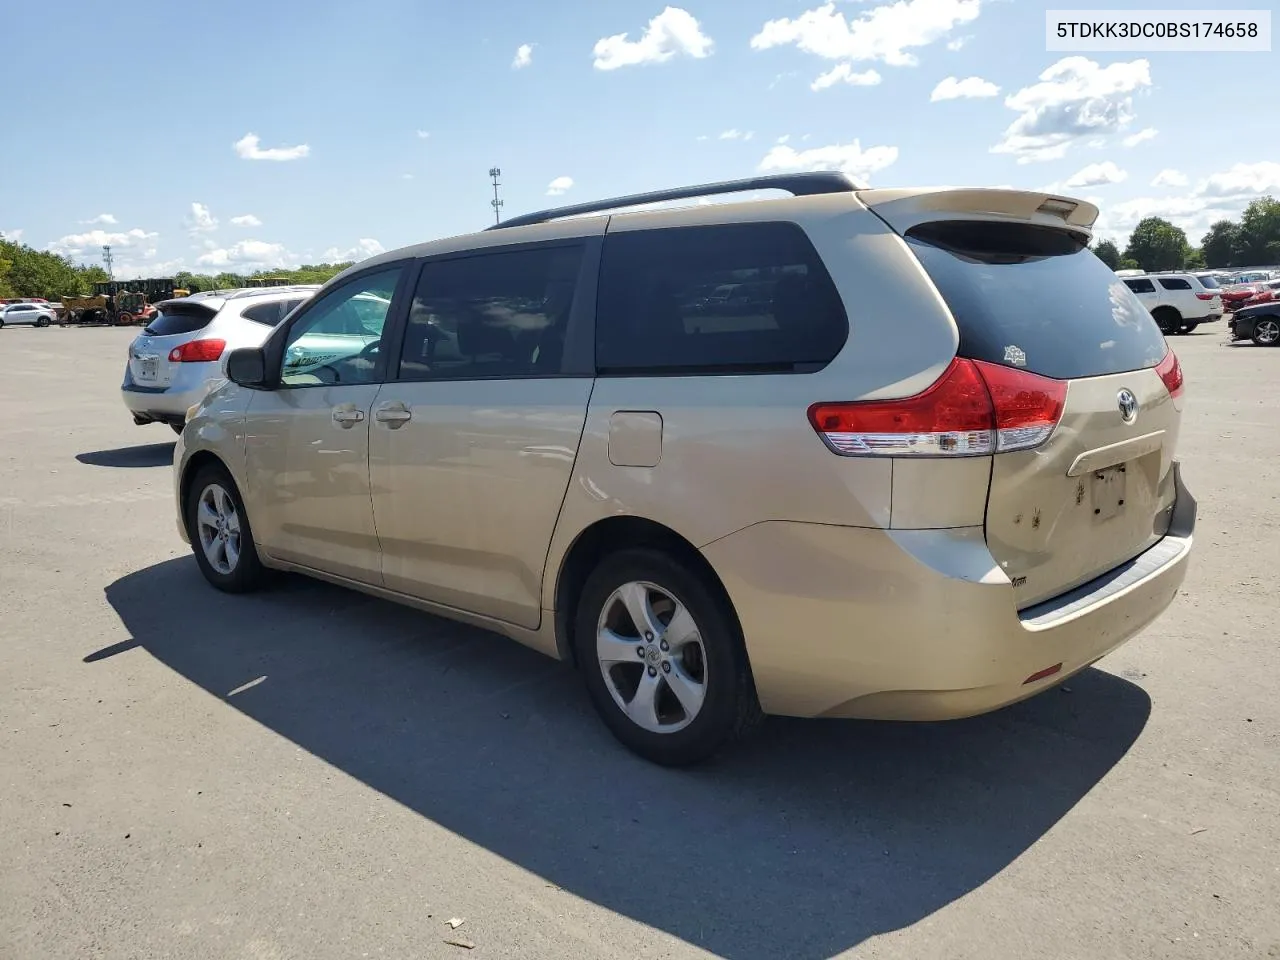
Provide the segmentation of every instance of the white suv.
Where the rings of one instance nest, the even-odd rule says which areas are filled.
[[[284,287],[213,291],[158,303],[159,313],[130,345],[121,395],[136,424],[164,423],[180,434],[187,410],[223,379],[221,358],[232,349],[259,346],[286,315],[313,295],[320,285],[301,285]]]
[[[1211,289],[1199,278],[1190,274],[1155,274],[1142,276],[1124,277],[1123,281],[1135,294],[1152,315],[1163,333],[1190,334],[1199,324],[1220,320],[1224,311],[1221,292],[1215,283]]]

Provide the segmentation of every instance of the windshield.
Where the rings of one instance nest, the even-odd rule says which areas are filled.
[[[960,356],[1024,369],[1059,380],[1097,376],[1156,366],[1167,352],[1167,344],[1150,314],[1129,288],[1073,234],[1033,225],[956,221],[920,225],[907,233],[907,240],[950,309],[960,330]]]

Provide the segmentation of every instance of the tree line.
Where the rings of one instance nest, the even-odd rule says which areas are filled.
[[[1123,252],[1110,240],[1101,241],[1092,248],[1095,254],[1112,269],[1174,270],[1219,269],[1280,264],[1280,201],[1265,195],[1250,203],[1238,221],[1226,220],[1215,222],[1201,240],[1199,247],[1193,247],[1182,229],[1160,217],[1146,217],[1136,225]]]
[[[89,295],[95,283],[108,281],[108,272],[99,265],[76,264],[71,258],[10,241],[0,235],[0,298],[26,297],[56,300],[66,297]],[[175,287],[193,292],[246,286],[248,280],[266,277],[281,277],[294,284],[320,284],[350,266],[351,262],[304,265],[292,270],[276,269],[244,274],[225,272],[217,274],[197,274],[185,271],[174,275]]]

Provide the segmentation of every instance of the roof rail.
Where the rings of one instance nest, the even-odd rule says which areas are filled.
[[[786,191],[795,196],[802,196],[851,192],[860,188],[843,173],[831,171],[766,176],[662,190],[549,209],[515,217],[486,229],[491,230],[546,223],[553,220],[627,207],[709,196],[770,189]]]

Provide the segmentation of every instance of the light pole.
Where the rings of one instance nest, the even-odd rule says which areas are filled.
[[[105,245],[102,247],[104,263],[105,262],[110,281],[114,281],[113,268],[113,257],[111,253],[111,249],[109,245]]]
[[[498,167],[490,168],[489,175],[493,180],[494,197],[490,204],[494,208],[495,220],[495,224],[500,223],[500,213],[503,203],[499,196],[499,192],[501,171]]]

